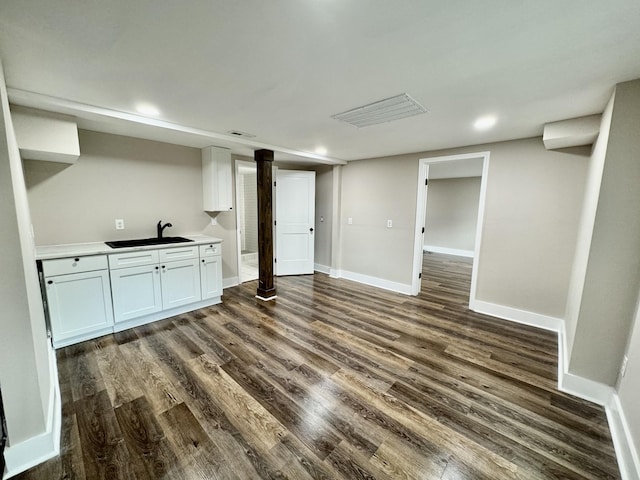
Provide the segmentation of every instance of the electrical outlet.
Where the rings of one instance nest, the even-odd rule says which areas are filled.
[[[628,361],[628,356],[625,355],[623,358],[622,364],[620,369],[620,373],[621,377],[624,377],[626,373]]]
[[[348,225],[352,225],[353,223],[353,219],[352,217],[348,217]]]
[[[115,219],[115,226],[116,230],[124,230],[125,226],[124,225],[124,220],[122,219]]]
[[[390,219],[388,219],[387,222],[387,228],[392,228],[393,224],[392,220]]]

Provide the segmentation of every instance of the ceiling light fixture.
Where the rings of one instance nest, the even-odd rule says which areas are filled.
[[[486,130],[491,128],[495,125],[497,121],[496,117],[491,115],[487,115],[479,118],[475,121],[473,125],[476,130]]]
[[[136,106],[136,111],[141,114],[147,116],[152,116],[154,117],[159,115],[160,113],[157,107],[147,103],[142,103],[137,105]]]
[[[426,113],[428,110],[408,95],[406,93],[379,101],[338,114],[332,116],[334,119],[346,122],[359,128],[370,126],[393,121],[408,117]]]

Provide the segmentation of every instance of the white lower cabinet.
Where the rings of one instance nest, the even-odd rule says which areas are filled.
[[[202,298],[201,293],[198,246],[184,246],[143,252],[136,251],[111,254],[108,261],[111,266],[111,276],[115,322],[124,322],[163,311],[199,302]]]
[[[112,270],[110,274],[113,296],[113,306],[115,322],[121,322],[158,312],[163,308],[161,289],[161,277],[158,265],[145,265],[143,266],[131,267]]]
[[[95,257],[78,257],[71,259],[59,259],[43,262],[43,269],[45,276],[45,287],[54,347],[60,347],[106,334],[112,331],[114,322],[112,310],[109,274],[106,268],[106,257],[102,255],[102,259]],[[101,270],[91,270],[100,267],[105,268]]]
[[[202,299],[214,298],[222,295],[222,262],[220,256],[215,256],[211,257],[206,257],[201,259],[200,268],[200,278]]]
[[[184,312],[218,303],[222,292],[222,275],[221,252],[219,244],[209,244],[166,248],[154,250],[139,250],[81,257],[44,260],[42,264],[54,347],[60,347]]]
[[[199,261],[196,259],[167,262],[161,265],[162,303],[163,309],[169,309],[197,302],[201,300]]]

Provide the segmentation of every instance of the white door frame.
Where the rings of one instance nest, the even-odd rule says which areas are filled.
[[[240,166],[244,166],[257,169],[257,164],[253,162],[236,159],[235,162],[235,194],[236,216],[236,234],[237,256],[237,261],[238,283],[242,284],[241,273],[241,258],[242,254],[241,241],[240,216],[240,207],[239,209],[240,197],[239,180],[240,176],[239,172]]]
[[[421,286],[421,280],[420,275],[422,271],[424,235],[422,230],[425,225],[426,201],[426,194],[425,183],[428,177],[428,168],[430,164],[451,161],[483,158],[483,165],[476,231],[471,285],[469,301],[469,308],[473,310],[476,298],[477,276],[480,260],[479,254],[481,245],[482,232],[484,223],[484,213],[490,156],[490,151],[481,152],[419,159],[419,167],[416,212],[414,255],[414,260],[412,276],[412,295],[419,295]]]
[[[273,260],[273,273],[274,277],[278,276],[278,269],[276,253],[277,251],[277,185],[276,187],[277,179],[277,175],[279,167],[274,165],[272,168],[272,218],[273,222],[272,229],[272,246],[273,250],[272,254]]]

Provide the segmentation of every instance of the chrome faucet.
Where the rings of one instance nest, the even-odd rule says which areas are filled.
[[[163,232],[165,228],[174,226],[170,223],[167,223],[163,225],[162,224],[162,220],[160,220],[157,225],[157,238],[163,238]]]

